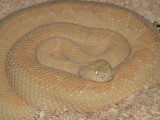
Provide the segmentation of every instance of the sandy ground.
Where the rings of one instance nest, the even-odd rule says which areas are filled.
[[[117,105],[114,105],[107,107],[100,111],[97,111],[93,113],[84,113],[70,112],[66,111],[62,113],[51,113],[45,110],[39,111],[35,114],[35,120],[160,120],[160,86],[150,89],[146,89],[129,97],[129,98],[123,101]],[[154,21],[156,24],[157,28],[160,28],[157,24],[160,23],[160,0],[109,0],[94,0],[97,1],[106,2],[110,2],[121,5],[136,11],[137,12],[145,17],[153,23]],[[47,1],[52,1],[50,0],[0,0],[0,18],[2,18],[12,12],[19,9],[39,3],[41,3]]]

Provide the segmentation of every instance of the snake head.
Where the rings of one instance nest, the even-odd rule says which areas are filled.
[[[112,80],[114,77],[115,73],[113,69],[107,61],[103,60],[95,60],[97,61],[92,62],[87,65],[80,67],[79,72],[79,74],[82,78],[97,82],[106,82]]]

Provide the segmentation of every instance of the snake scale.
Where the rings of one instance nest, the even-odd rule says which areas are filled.
[[[32,120],[36,110],[38,110],[46,108],[51,111],[63,111],[64,109],[82,112],[88,112],[100,109],[110,104],[117,103],[127,97],[134,92],[143,89],[145,86],[152,87],[160,82],[160,36],[157,30],[145,19],[134,12],[116,5],[106,3],[73,1],[62,1],[58,2],[48,2],[17,11],[6,17],[0,20],[0,118],[4,120]],[[87,80],[77,75],[77,68],[85,63],[97,60],[98,59],[103,59],[109,62],[115,71],[115,75],[113,80],[106,82],[96,82]]]

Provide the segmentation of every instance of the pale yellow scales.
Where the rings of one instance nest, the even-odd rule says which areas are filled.
[[[111,104],[117,103],[127,97],[132,93],[141,89],[145,86],[153,87],[160,82],[160,37],[158,31],[146,20],[135,13],[117,6],[111,4],[88,2],[67,2],[63,1],[61,2],[50,2],[35,6],[15,12],[0,21],[0,118],[3,120],[32,120],[36,110],[42,109],[46,108],[51,111],[74,110],[86,112],[99,109]],[[78,75],[78,71],[79,67],[100,59],[105,59],[111,66],[114,70],[115,74],[113,80],[106,82],[96,82],[85,79]],[[90,74],[94,79],[94,76],[98,71]]]

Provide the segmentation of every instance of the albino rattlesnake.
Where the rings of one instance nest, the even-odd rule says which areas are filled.
[[[151,26],[149,22],[135,13],[117,6],[111,4],[88,2],[77,2],[64,1],[60,2],[51,2],[42,4],[18,11],[6,17],[0,21],[0,83],[0,118],[4,120],[15,119],[13,120],[28,119],[32,119],[36,109],[43,109],[46,107],[52,111],[60,111],[64,109],[82,111],[90,111],[101,108],[107,105],[118,102],[128,96],[132,93],[143,88],[145,86],[153,86],[159,83],[160,67],[160,36],[156,29]],[[89,81],[77,76],[79,65],[82,65],[88,62],[97,60],[98,59],[104,59],[108,61],[115,70],[115,74],[114,79],[108,82],[97,82]],[[11,84],[14,89],[11,88],[10,84]]]

